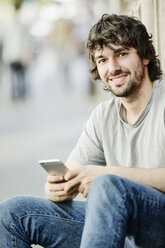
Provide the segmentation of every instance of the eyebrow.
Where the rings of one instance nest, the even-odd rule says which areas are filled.
[[[104,57],[103,55],[99,55],[95,57],[95,60],[97,60]]]
[[[109,48],[113,51],[115,52],[113,53],[119,53],[125,50],[129,50],[129,48],[123,47],[116,49],[113,48],[113,47]]]
[[[112,47],[109,48],[116,54],[121,52],[125,50],[131,50],[129,48],[125,47],[123,47],[116,49]],[[104,55],[99,55],[95,57],[95,60],[97,60],[104,57]]]

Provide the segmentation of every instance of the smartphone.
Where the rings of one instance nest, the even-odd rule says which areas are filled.
[[[64,164],[63,162],[58,159],[51,159],[47,160],[40,160],[39,163],[48,173],[56,173],[58,175],[64,175],[68,170],[68,169]]]

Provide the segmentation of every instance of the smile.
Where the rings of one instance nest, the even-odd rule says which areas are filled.
[[[110,79],[112,82],[112,80],[115,81],[120,81],[120,80],[125,78],[127,76],[123,76],[121,77]]]
[[[126,78],[128,74],[120,74],[122,75],[118,75],[113,77],[109,77],[109,80],[118,84],[120,84],[124,83]]]

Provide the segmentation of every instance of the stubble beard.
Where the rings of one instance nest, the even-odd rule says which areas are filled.
[[[113,75],[109,75],[107,76],[104,84],[105,84],[105,90],[109,91],[114,95],[117,97],[121,97],[130,98],[130,100],[135,98],[139,93],[140,89],[142,85],[142,82],[144,78],[144,69],[142,65],[140,64],[134,71],[133,77],[130,71],[126,70],[121,70],[117,72]],[[126,85],[122,85],[115,88],[112,87],[109,83],[109,77],[112,76],[116,76],[122,74],[125,73],[128,75],[127,77],[131,76],[127,84]]]

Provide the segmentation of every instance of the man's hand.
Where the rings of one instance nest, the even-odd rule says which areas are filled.
[[[104,174],[107,174],[107,167],[103,166],[89,165],[85,165],[87,166],[81,166],[80,168],[73,170],[68,171],[64,177],[66,181],[68,181],[64,186],[64,190],[66,193],[69,192],[75,188],[76,187],[78,187],[79,193],[80,191],[83,195],[85,199],[86,198],[93,182],[95,179],[97,177]]]
[[[63,176],[59,176],[51,174],[49,174],[47,178],[47,181],[45,185],[45,194],[46,198],[50,200],[55,202],[59,202],[67,200],[71,200],[75,198],[79,192],[77,186],[73,187],[72,188],[70,191],[64,191],[64,189],[66,186],[68,182],[65,182]]]

